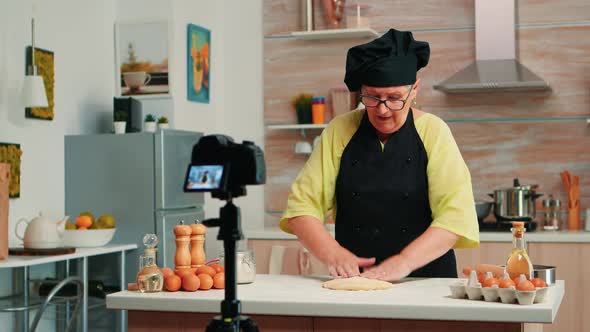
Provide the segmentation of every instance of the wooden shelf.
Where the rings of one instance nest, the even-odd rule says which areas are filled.
[[[375,30],[368,28],[355,28],[353,29],[331,29],[325,30],[303,31],[292,32],[291,36],[295,38],[306,40],[336,39],[341,39],[368,38],[372,38],[380,36]]]

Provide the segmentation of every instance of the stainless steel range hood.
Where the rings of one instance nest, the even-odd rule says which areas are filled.
[[[515,53],[515,7],[514,0],[475,0],[476,50],[476,61],[464,69],[458,72],[446,80],[433,87],[438,90],[449,93],[476,92],[550,90],[550,86],[542,79],[516,60]]]

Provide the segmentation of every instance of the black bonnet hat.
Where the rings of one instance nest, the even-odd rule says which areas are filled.
[[[350,91],[358,91],[362,85],[381,87],[409,85],[415,83],[417,71],[428,64],[430,50],[428,42],[414,40],[412,33],[408,31],[400,31],[391,28],[386,34],[370,42],[350,48],[347,53],[346,72],[344,81]]]

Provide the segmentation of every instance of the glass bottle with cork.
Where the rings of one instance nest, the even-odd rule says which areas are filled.
[[[526,243],[524,237],[526,230],[524,227],[524,222],[513,222],[512,225],[511,231],[513,235],[513,248],[508,258],[506,265],[505,270],[509,275],[511,279],[518,277],[522,274],[529,280],[532,278],[533,270],[533,266],[531,260],[526,251]]]
[[[158,237],[154,234],[146,234],[143,238],[143,244],[147,247],[144,250],[144,254],[140,256],[139,265],[139,272],[137,276],[137,284],[140,292],[158,292],[162,290],[164,277],[162,273],[156,264],[156,247],[158,243]]]

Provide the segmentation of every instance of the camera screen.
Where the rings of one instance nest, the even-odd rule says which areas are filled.
[[[219,189],[221,186],[223,175],[224,169],[224,165],[190,165],[189,168],[185,185],[185,189],[188,191],[203,191]]]

